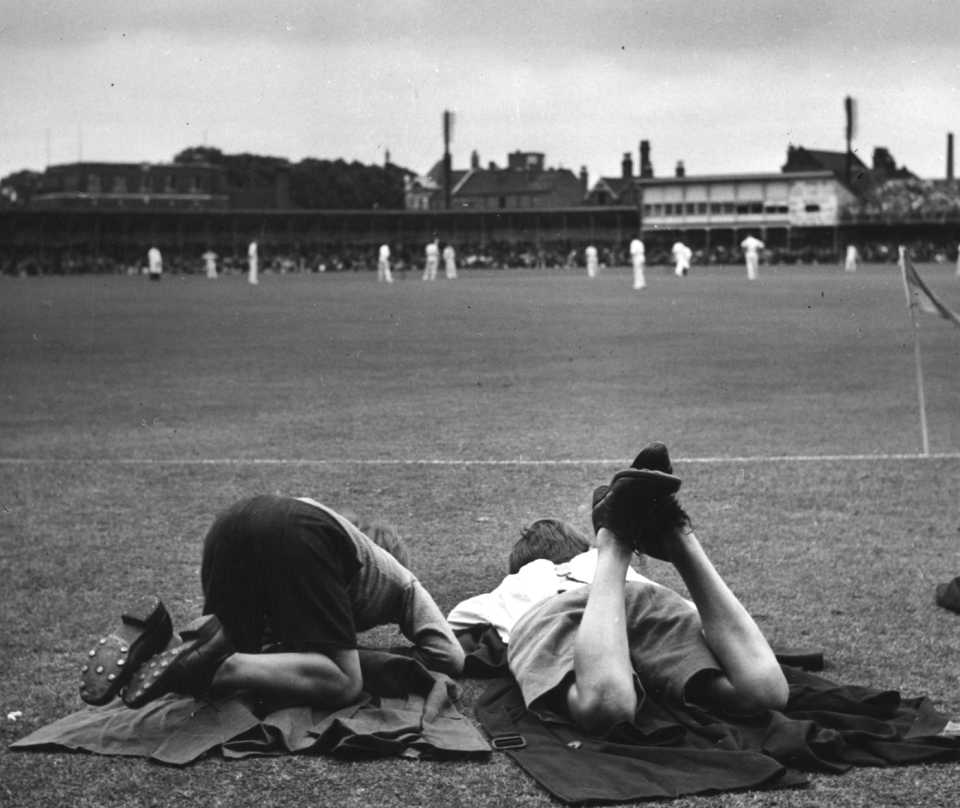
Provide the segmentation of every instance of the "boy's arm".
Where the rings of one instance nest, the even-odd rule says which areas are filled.
[[[453,676],[459,676],[463,671],[465,656],[462,646],[456,638],[451,627],[431,596],[419,581],[414,579],[408,585],[404,594],[404,599],[399,627],[404,636],[416,646],[414,656],[428,668]]]

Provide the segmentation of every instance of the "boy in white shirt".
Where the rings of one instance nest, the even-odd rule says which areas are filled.
[[[600,486],[594,494],[595,558],[568,555],[577,545],[568,538],[576,530],[567,525],[559,532],[542,519],[532,525],[517,544],[528,552],[532,546],[553,570],[533,559],[511,575],[492,593],[460,603],[447,618],[457,629],[468,621],[491,623],[508,636],[508,662],[528,708],[540,714],[567,716],[588,733],[605,733],[617,724],[631,722],[648,692],[676,701],[748,712],[784,707],[789,690],[777,659],[756,624],[714,568],[674,495],[681,481],[674,476],[666,447],[654,442],[639,453],[631,468],[617,473],[609,486]],[[674,563],[693,601],[629,570],[634,552]],[[525,597],[515,591],[525,581],[531,585]]]

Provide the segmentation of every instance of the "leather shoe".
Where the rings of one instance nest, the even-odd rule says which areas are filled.
[[[601,486],[594,490],[592,514],[594,529],[605,526],[621,539],[629,542],[635,551],[662,560],[670,560],[670,540],[682,529],[689,526],[689,518],[675,497],[682,480],[674,475],[667,448],[663,443],[655,442],[643,448],[635,458],[631,467],[616,473],[608,486]]]
[[[143,664],[133,676],[123,695],[124,702],[130,707],[139,707],[169,692],[200,697],[207,693],[216,672],[223,660],[235,650],[223,630],[219,620],[215,615],[205,615],[189,624],[180,634],[181,642],[169,647]]]
[[[149,596],[122,612],[119,628],[101,637],[89,652],[81,668],[80,697],[88,704],[99,706],[108,703],[118,694],[144,662],[167,646],[172,636],[172,622],[169,614],[163,603],[156,596]]]

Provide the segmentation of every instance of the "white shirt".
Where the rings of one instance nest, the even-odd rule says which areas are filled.
[[[437,259],[439,256],[439,249],[438,245],[434,242],[427,244],[425,252],[428,258]]]
[[[631,256],[641,258],[645,257],[645,250],[644,243],[638,239],[633,239],[630,245],[630,252]]]
[[[385,261],[389,260],[390,256],[390,247],[386,244],[382,244],[379,249],[379,261]]]
[[[758,239],[752,236],[747,236],[741,243],[741,248],[749,255],[755,255],[759,250],[764,248],[764,243]]]
[[[581,587],[591,582],[595,573],[597,561],[597,550],[592,548],[563,564],[556,564],[546,559],[537,559],[526,564],[516,573],[509,575],[491,592],[478,595],[462,601],[449,613],[447,620],[455,631],[478,625],[488,624],[494,626],[504,643],[509,643],[510,632],[518,619],[530,609],[551,596]],[[654,583],[632,569],[628,569],[625,580]]]
[[[248,249],[248,258],[257,258],[258,248],[257,242],[250,242]]]

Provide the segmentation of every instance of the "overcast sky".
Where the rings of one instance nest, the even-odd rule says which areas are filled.
[[[548,166],[587,167],[591,177],[619,174],[622,154],[648,138],[657,175],[671,174],[678,159],[685,162],[688,174],[779,171],[789,143],[841,151],[844,147],[844,96],[858,99],[857,152],[869,164],[874,146],[888,146],[897,161],[924,177],[944,177],[947,131],[960,132],[960,14],[956,0],[684,0],[420,1],[280,0],[0,0],[0,176],[21,169],[82,160],[164,162],[185,147],[206,144],[230,153],[250,152],[290,158],[339,158],[379,164],[388,148],[393,162],[422,173],[442,155],[441,111],[452,108],[457,114],[452,150],[455,167],[466,167],[474,148],[485,165],[516,149],[545,152]]]

